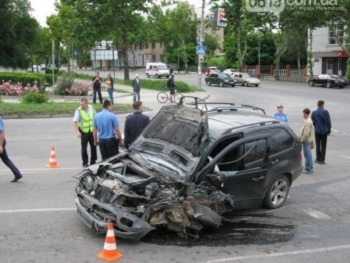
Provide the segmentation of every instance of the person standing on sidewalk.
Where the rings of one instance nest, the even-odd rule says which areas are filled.
[[[103,160],[104,160],[119,153],[119,145],[123,145],[122,137],[119,126],[119,122],[117,116],[113,113],[111,111],[112,106],[110,100],[105,100],[103,103],[103,110],[96,115],[93,122],[94,129],[93,133],[95,146],[99,145],[101,155]]]
[[[150,118],[147,116],[142,114],[143,110],[143,105],[141,101],[138,101],[134,102],[133,107],[135,111],[132,115],[127,116],[124,128],[124,145],[127,150],[129,147],[136,139],[142,132],[146,126],[150,123]]]
[[[321,164],[325,164],[325,160],[327,143],[327,138],[331,133],[331,120],[329,112],[325,109],[324,110],[324,106],[325,102],[323,100],[319,100],[317,103],[318,108],[312,112],[311,117],[313,124],[315,128],[316,153],[316,158],[315,162]]]
[[[96,72],[96,73],[92,80],[93,84],[93,104],[97,103],[96,102],[96,93],[98,94],[99,100],[102,105],[102,99],[101,86],[102,80],[100,76],[99,77],[99,72]]]
[[[314,134],[314,130],[312,121],[310,117],[310,109],[306,108],[303,110],[303,114],[304,122],[300,130],[299,137],[302,143],[304,159],[305,159],[305,164],[304,168],[303,173],[310,174],[314,173],[313,172],[313,165],[311,149],[313,149],[314,139],[313,140]]]
[[[133,98],[133,102],[138,101],[140,101],[140,82],[138,74],[136,74],[132,84],[133,86],[133,91],[134,93]]]
[[[283,111],[283,106],[282,104],[278,104],[277,107],[277,111],[273,116],[274,118],[283,122],[289,123],[288,122],[288,117]]]
[[[0,115],[0,157],[4,164],[11,170],[15,177],[14,178],[11,182],[16,182],[22,178],[23,177],[19,170],[9,158],[7,154],[6,147],[5,149],[6,144],[5,133],[5,129],[2,117]]]
[[[111,76],[111,74],[109,71],[107,74],[107,78],[106,82],[107,86],[107,91],[109,95],[110,100],[112,105],[114,104],[114,99],[113,95],[114,87],[114,80]]]
[[[94,143],[93,132],[93,120],[96,114],[94,107],[88,104],[88,100],[86,98],[82,98],[80,102],[80,107],[77,108],[75,112],[73,121],[74,123],[74,127],[77,137],[81,139],[81,152],[83,164],[83,167],[87,167],[89,162],[87,147],[89,143],[90,146],[91,155],[90,158],[90,165],[95,164],[97,159],[97,151],[96,147]]]

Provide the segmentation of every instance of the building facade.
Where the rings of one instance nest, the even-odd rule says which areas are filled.
[[[313,63],[313,75],[326,74],[336,74],[342,76],[346,76],[346,63],[349,56],[342,47],[344,43],[344,29],[336,26],[332,27],[324,27],[316,28],[312,33],[312,47]]]

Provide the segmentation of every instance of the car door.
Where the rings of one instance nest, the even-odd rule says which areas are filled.
[[[219,80],[218,75],[219,74],[215,73],[213,74],[212,75],[212,84],[217,84],[215,85],[219,84]]]
[[[271,135],[265,132],[260,132],[244,138],[231,137],[216,143],[217,144],[208,150],[208,158],[211,161],[203,167],[196,175],[196,182],[202,181],[208,174],[218,174],[222,183],[216,187],[220,190],[233,196],[235,201],[234,207],[238,209],[256,207],[260,206],[265,194],[266,186],[265,182],[267,174],[267,151],[268,139]]]
[[[244,156],[233,169],[227,170],[227,164],[218,163],[218,167],[223,177],[223,184],[222,191],[229,193],[234,197],[235,202],[234,207],[238,209],[245,209],[260,206],[265,194],[265,183],[267,176],[267,165],[266,160],[267,139],[261,139],[259,140],[249,141],[241,145],[241,156]],[[224,157],[224,160],[228,160],[229,158]]]

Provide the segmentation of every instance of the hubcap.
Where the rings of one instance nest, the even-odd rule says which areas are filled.
[[[287,195],[288,187],[288,185],[285,180],[281,179],[277,181],[276,181],[272,189],[271,194],[271,201],[274,206],[278,206],[282,203],[283,203]]]

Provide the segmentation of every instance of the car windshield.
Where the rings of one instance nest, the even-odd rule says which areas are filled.
[[[329,75],[333,78],[342,78],[340,76],[336,75]]]
[[[242,74],[242,77],[245,78],[251,78],[251,76],[250,75],[245,73],[246,74]]]

